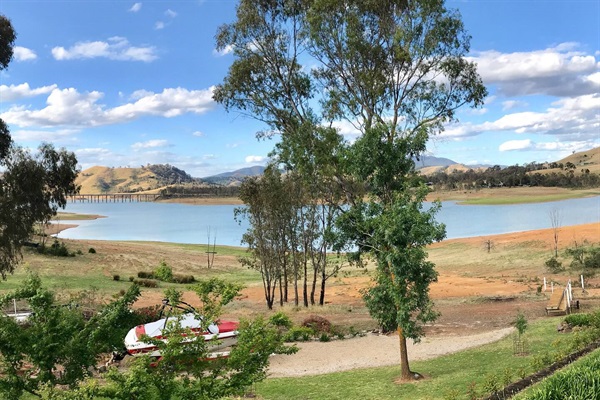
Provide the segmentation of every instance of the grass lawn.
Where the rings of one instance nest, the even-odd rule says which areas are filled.
[[[501,387],[506,383],[517,380],[535,371],[532,365],[535,355],[548,351],[560,353],[565,348],[570,334],[559,334],[556,330],[557,325],[563,317],[554,317],[541,320],[531,324],[525,334],[529,349],[529,356],[514,356],[513,351],[513,335],[495,343],[426,361],[416,361],[411,363],[411,369],[425,375],[425,380],[412,383],[395,383],[401,372],[398,366],[356,370],[317,376],[310,376],[298,378],[277,378],[269,379],[257,385],[256,391],[259,398],[266,399],[405,399],[468,399],[467,393],[470,387],[481,397],[493,386]]]

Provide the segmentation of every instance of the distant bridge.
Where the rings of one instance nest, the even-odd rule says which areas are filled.
[[[147,194],[125,193],[120,194],[80,194],[69,196],[68,199],[71,202],[88,202],[92,203],[115,202],[152,202],[158,199],[162,195],[158,194]]]

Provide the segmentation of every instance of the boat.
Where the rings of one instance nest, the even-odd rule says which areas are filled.
[[[171,305],[166,298],[163,302],[163,309],[159,315],[159,320],[133,327],[126,335],[124,341],[126,350],[129,355],[135,356],[148,355],[152,357],[161,358],[160,349],[155,344],[142,341],[145,336],[167,342],[169,337],[163,334],[168,324],[179,323],[182,328],[190,330],[194,335],[185,335],[184,343],[196,340],[203,340],[208,342],[209,353],[207,359],[213,359],[229,356],[231,349],[237,342],[239,324],[237,321],[219,320],[209,325],[206,330],[202,328],[202,316],[199,316],[191,305],[182,302],[177,305]],[[164,318],[160,318],[167,307],[172,313]],[[172,312],[175,308],[181,309],[187,312],[176,315]]]

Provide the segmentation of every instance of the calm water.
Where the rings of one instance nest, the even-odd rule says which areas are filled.
[[[60,238],[108,240],[135,240],[183,243],[207,243],[209,228],[211,233],[211,242],[216,239],[217,244],[239,246],[243,234],[249,226],[244,222],[240,225],[234,220],[233,211],[236,206],[229,205],[209,206],[200,206],[158,203],[69,203],[65,211],[71,212],[103,215],[108,217],[91,221],[64,221],[80,225],[76,228],[66,230],[60,233]],[[451,202],[444,202],[437,219],[447,225],[447,238],[456,238],[488,235],[547,228],[551,228],[549,213],[556,209],[561,217],[561,226],[575,225],[600,221],[600,197],[567,200],[557,202],[503,206],[464,206]]]

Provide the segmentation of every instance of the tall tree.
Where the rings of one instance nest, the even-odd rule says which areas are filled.
[[[458,12],[446,9],[443,0],[292,0],[256,1],[242,0],[238,9],[238,21],[220,31],[218,42],[220,49],[232,44],[236,58],[224,84],[217,89],[215,99],[230,107],[250,113],[281,134],[278,154],[296,168],[302,167],[305,160],[343,192],[350,207],[339,222],[347,241],[376,259],[378,268],[374,286],[365,296],[374,316],[389,315],[383,322],[398,329],[403,378],[411,379],[405,338],[418,340],[421,334],[420,324],[435,318],[428,295],[429,284],[437,278],[433,265],[427,262],[424,246],[444,237],[444,229],[434,221],[436,207],[425,211],[422,206],[425,190],[414,178],[414,158],[425,152],[427,140],[444,129],[445,124],[456,119],[456,111],[464,105],[481,106],[487,93],[474,64],[466,59],[470,38],[465,30]],[[350,122],[363,136],[353,144],[325,140],[319,138],[320,126],[333,126],[339,120]],[[333,159],[310,156],[314,144],[335,143],[339,145],[328,147]],[[300,54],[311,68],[300,68]],[[318,114],[307,107],[317,103],[320,107]],[[320,93],[320,102],[312,97]]]
[[[435,318],[428,295],[429,284],[437,279],[433,264],[426,261],[425,245],[444,237],[444,228],[434,222],[435,207],[427,211],[422,209],[425,189],[414,180],[414,164],[412,160],[424,152],[429,138],[443,130],[445,124],[454,120],[456,110],[465,105],[477,106],[482,104],[486,91],[473,63],[466,59],[470,38],[465,31],[458,12],[446,10],[443,0],[400,0],[378,1],[346,0],[314,0],[308,9],[306,19],[311,55],[321,63],[315,74],[322,84],[326,95],[323,104],[324,115],[331,119],[347,119],[363,136],[350,147],[345,159],[348,175],[366,184],[368,195],[349,193],[350,209],[340,222],[359,249],[367,252],[378,262],[374,285],[364,296],[373,315],[390,327],[398,327],[402,378],[412,379],[406,347],[406,338],[419,339],[422,333],[421,324]]]
[[[259,138],[270,137],[279,133],[280,139],[272,155],[274,165],[282,167],[300,181],[301,198],[306,208],[298,210],[291,221],[297,222],[296,235],[288,231],[293,249],[291,261],[295,280],[299,277],[298,269],[302,270],[303,302],[308,306],[308,273],[311,268],[313,272],[310,299],[313,304],[317,276],[321,277],[321,299],[325,292],[325,280],[332,274],[332,270],[327,271],[326,252],[332,248],[333,216],[338,210],[340,192],[334,190],[332,174],[335,169],[334,160],[342,142],[341,137],[336,130],[319,126],[320,118],[313,111],[311,101],[316,92],[310,71],[301,65],[301,58],[306,57],[305,34],[302,29],[307,2],[282,0],[268,1],[242,0],[237,9],[237,20],[233,23],[221,26],[217,34],[217,48],[221,50],[232,49],[235,59],[223,83],[216,88],[213,98],[228,110],[235,110],[261,121],[267,125],[267,129],[257,134]],[[294,279],[295,299],[297,303],[297,287]],[[335,205],[327,208],[320,208],[325,204]]]
[[[0,166],[5,170],[0,180],[0,276],[5,279],[7,273],[12,273],[16,265],[20,260],[22,244],[34,233],[34,225],[38,222],[46,222],[55,215],[59,207],[65,208],[67,196],[78,191],[74,181],[78,173],[76,155],[65,150],[56,151],[51,144],[42,144],[37,155],[33,156],[28,152],[14,145],[8,128],[4,121],[0,120]],[[16,35],[10,21],[4,16],[0,15],[0,70],[7,68],[13,54],[13,47]]]

